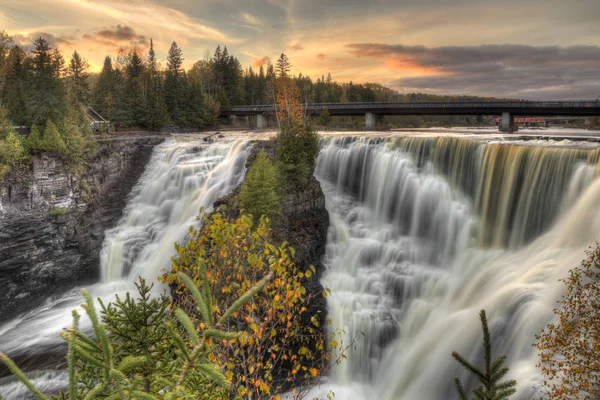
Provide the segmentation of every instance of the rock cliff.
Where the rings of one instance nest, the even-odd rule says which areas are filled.
[[[50,154],[34,155],[29,166],[12,171],[0,184],[0,289],[0,322],[39,305],[47,297],[75,286],[96,281],[99,275],[99,257],[105,230],[115,225],[122,214],[128,195],[144,170],[155,145],[163,141],[163,137],[109,140],[100,141],[96,156],[76,173],[71,173],[57,156]]]

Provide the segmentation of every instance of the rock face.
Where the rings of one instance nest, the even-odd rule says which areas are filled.
[[[329,214],[325,206],[325,197],[318,181],[312,176],[309,186],[301,191],[291,190],[282,194],[283,216],[277,227],[273,229],[274,243],[288,242],[296,251],[294,262],[305,271],[312,264],[318,272],[303,282],[310,300],[307,309],[301,316],[301,325],[310,326],[312,316],[318,318],[320,329],[326,328],[327,305],[326,300],[323,296],[324,289],[320,282],[320,278],[325,269],[322,260],[325,253],[329,223]],[[214,204],[215,209],[222,205],[226,205],[226,215],[231,218],[239,218],[239,194],[241,186]],[[252,151],[247,160],[246,169],[252,164],[261,150],[265,151],[267,155],[274,158],[275,152],[275,141],[256,141],[254,145]],[[273,371],[274,379],[283,382],[287,377],[287,372],[283,366],[283,371]],[[313,344],[309,346],[314,355],[318,358],[320,353]],[[295,384],[301,384],[303,378],[299,377]]]
[[[99,276],[99,256],[105,230],[115,225],[122,214],[128,195],[144,170],[152,152],[152,148],[165,139],[156,137],[101,141],[95,158],[76,174],[69,172],[60,159],[52,154],[35,155],[30,166],[11,172],[7,178],[0,183],[0,289],[0,323],[22,312],[37,306],[48,296],[61,292],[78,285],[96,281]],[[52,216],[51,211],[68,210],[66,214]]]

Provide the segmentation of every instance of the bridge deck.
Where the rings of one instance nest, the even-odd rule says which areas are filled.
[[[600,101],[594,100],[592,101],[508,101],[474,102],[437,102],[415,103],[313,103],[307,105],[307,112],[315,114],[326,108],[331,115],[342,116],[363,115],[368,112],[378,115],[499,115],[506,111],[515,116],[600,116]],[[221,108],[221,116],[235,115],[239,116],[272,113],[276,110],[271,105],[245,105]]]

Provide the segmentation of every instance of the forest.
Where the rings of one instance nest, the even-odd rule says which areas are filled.
[[[8,34],[0,31],[0,106],[6,110],[6,119],[16,126],[36,126],[43,130],[48,120],[60,125],[74,105],[91,106],[117,130],[159,130],[167,126],[194,129],[209,127],[217,124],[220,107],[244,104],[273,104],[275,100],[274,79],[274,65],[268,64],[256,70],[251,67],[244,68],[239,60],[224,47],[217,46],[211,57],[196,61],[188,70],[184,69],[184,51],[175,41],[171,45],[164,65],[154,49],[152,39],[146,54],[136,48],[122,49],[116,54],[106,56],[100,72],[91,72],[87,62],[76,50],[70,55],[65,55],[43,38],[38,38],[29,46],[18,46]],[[401,102],[459,100],[466,101],[480,99],[474,96],[441,96],[419,93],[402,94],[376,83],[337,83],[330,74],[313,79],[300,73],[291,77],[298,89],[303,103],[374,102],[382,101]],[[479,120],[465,118],[421,117],[417,120],[399,117],[394,120],[397,125],[418,126],[437,120],[444,124],[484,122]],[[326,117],[314,120],[321,125],[330,125],[331,119]],[[352,125],[350,118],[341,118],[342,123]]]

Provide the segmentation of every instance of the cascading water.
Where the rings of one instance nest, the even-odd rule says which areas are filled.
[[[558,280],[585,257],[584,250],[600,236],[600,179],[596,179],[600,150],[526,145],[443,138],[430,139],[416,138],[385,142],[371,139],[325,139],[315,172],[325,192],[331,220],[325,263],[327,270],[322,279],[323,285],[332,289],[328,304],[332,327],[345,330],[345,344],[354,343],[355,348],[348,350],[348,360],[334,370],[327,384],[313,394],[323,394],[332,389],[340,399],[390,399],[431,400],[456,398],[452,380],[456,376],[473,385],[473,380],[450,355],[455,350],[474,361],[482,359],[481,330],[478,315],[479,309],[486,309],[492,333],[494,355],[507,354],[512,377],[518,380],[517,399],[532,399],[539,375],[535,367],[537,355],[532,345],[536,336],[550,320],[563,286]]]
[[[226,194],[243,180],[245,163],[250,147],[247,140],[225,141],[208,144],[197,142],[178,142],[171,140],[156,147],[146,170],[132,193],[122,219],[114,229],[107,231],[101,254],[101,282],[88,288],[94,298],[98,297],[108,301],[115,295],[135,290],[133,283],[141,276],[155,283],[162,270],[170,267],[170,257],[174,255],[173,242],[184,240],[190,225],[197,224],[196,217],[201,207],[209,211],[214,201]],[[75,289],[59,297],[48,300],[45,306],[21,316],[0,327],[0,350],[11,355],[37,357],[62,342],[58,332],[71,324],[71,309],[77,308],[82,301],[80,290]],[[51,390],[65,386],[65,374],[53,372],[41,372],[34,375],[34,381],[40,389]],[[26,392],[21,384],[0,379],[0,394],[7,399],[22,399]]]

